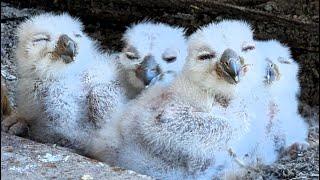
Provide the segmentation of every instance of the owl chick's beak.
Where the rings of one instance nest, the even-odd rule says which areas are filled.
[[[138,79],[139,78],[143,82],[145,86],[148,86],[152,80],[158,76],[161,72],[161,70],[159,66],[156,62],[154,56],[148,55],[150,56],[146,56],[143,61],[137,68],[135,72]]]
[[[277,65],[272,64],[269,64],[268,68],[267,66],[266,78],[265,76],[267,84],[270,84],[276,80],[277,80],[278,75],[276,74],[278,74],[275,67]]]
[[[60,57],[65,63],[69,63],[75,60],[74,59],[74,58],[77,52],[76,51],[76,43],[68,36],[64,34],[60,36],[58,40],[57,45],[55,49],[55,54]]]
[[[226,49],[223,53],[220,59],[220,63],[222,64],[223,69],[234,82],[234,83],[238,83],[240,80],[240,75],[241,69],[242,67],[240,58],[236,52],[234,50],[230,49]]]
[[[159,74],[159,75],[152,79],[152,81],[145,87],[147,88],[156,84],[157,83],[168,84],[173,81],[173,79],[177,77],[177,73],[173,71],[169,71],[171,70],[164,72],[163,72]]]

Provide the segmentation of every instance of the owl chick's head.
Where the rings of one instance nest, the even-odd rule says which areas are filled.
[[[270,85],[284,78],[285,81],[288,82],[292,81],[296,81],[296,77],[299,70],[298,64],[293,60],[291,56],[290,49],[276,40],[270,40],[266,41],[257,41],[256,43],[257,49],[262,56],[262,61],[264,61],[263,66],[265,70],[265,84]]]
[[[192,80],[200,84],[201,87],[217,90],[221,92],[227,93],[237,84],[241,81],[248,68],[248,64],[251,60],[250,53],[255,47],[253,39],[253,35],[251,27],[246,23],[242,21],[236,21],[229,20],[218,23],[212,23],[199,29],[188,38],[188,56],[185,68],[184,70]]]
[[[84,34],[82,23],[78,20],[65,13],[64,14],[56,15],[49,13],[34,16],[20,24],[17,31],[18,39],[17,58],[19,62],[25,66],[39,67],[38,69],[50,67],[51,68],[60,69],[67,64],[78,62],[86,58],[78,58],[79,56],[83,57],[83,53],[90,50],[93,44],[89,37]]]
[[[123,39],[125,45],[120,56],[120,61],[126,71],[128,82],[137,88],[143,88],[151,83],[150,82],[156,78],[160,80],[159,77],[167,77],[162,75],[168,72],[173,73],[178,73],[182,68],[185,61],[187,47],[184,33],[184,29],[167,25],[162,23],[144,22],[133,25],[127,29],[123,36],[122,41]]]

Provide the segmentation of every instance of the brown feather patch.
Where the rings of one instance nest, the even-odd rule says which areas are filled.
[[[4,80],[1,76],[1,120],[3,116],[9,116],[11,114],[12,110],[12,108],[11,108],[7,93],[7,91],[6,87],[4,83]]]

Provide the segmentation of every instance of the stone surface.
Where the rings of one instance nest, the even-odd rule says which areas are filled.
[[[111,167],[106,164],[72,153],[68,149],[52,145],[47,145],[34,142],[30,140],[6,134],[7,133],[1,133],[1,179],[5,180],[22,179],[34,179],[32,180],[41,179],[79,179],[83,180],[100,179],[129,179],[146,180],[151,178],[144,175],[140,175],[134,172],[115,167]]]

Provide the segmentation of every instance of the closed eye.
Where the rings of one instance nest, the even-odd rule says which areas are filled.
[[[48,35],[42,34],[37,34],[39,35],[35,35],[33,41],[32,42],[36,43],[37,42],[46,41],[50,41],[50,37]]]
[[[168,62],[170,63],[175,61],[176,59],[176,57],[174,56],[170,57],[164,57],[163,59]]]
[[[216,57],[215,53],[209,53],[205,54],[198,56],[198,60],[207,60],[212,59]]]
[[[285,64],[291,64],[290,60],[288,59],[282,58],[284,57],[279,57],[278,60],[280,63]]]
[[[134,53],[130,52],[126,52],[125,54],[128,59],[133,60],[138,59],[138,58]]]
[[[75,37],[79,38],[83,36],[80,34],[75,34]]]
[[[50,39],[48,38],[39,38],[32,41],[35,42],[46,41],[50,41]]]
[[[242,51],[246,51],[244,52],[250,51],[256,48],[254,47],[256,46],[248,45],[250,46],[246,46],[242,48]]]

